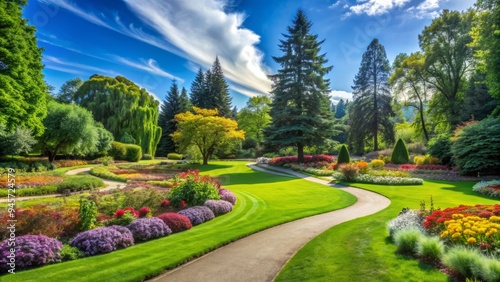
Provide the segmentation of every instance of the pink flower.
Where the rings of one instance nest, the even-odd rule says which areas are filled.
[[[187,203],[183,200],[181,200],[179,204],[179,208],[183,208],[187,207]]]
[[[164,208],[169,207],[171,203],[170,202],[169,200],[163,200],[160,204],[160,206]]]

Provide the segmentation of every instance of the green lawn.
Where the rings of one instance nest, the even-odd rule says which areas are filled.
[[[446,276],[437,270],[415,260],[406,258],[395,254],[396,249],[390,240],[386,228],[386,222],[398,215],[402,208],[407,207],[414,209],[418,209],[421,200],[425,200],[428,208],[431,194],[436,208],[443,208],[467,204],[471,205],[480,204],[499,204],[498,200],[482,196],[472,192],[473,182],[457,182],[425,181],[423,186],[389,186],[365,184],[351,184],[353,186],[377,192],[391,199],[391,205],[386,209],[376,214],[339,225],[332,228],[315,238],[300,250],[289,262],[277,277],[276,281],[420,281],[448,281]]]
[[[298,179],[277,176],[254,171],[245,166],[245,162],[214,162],[207,166],[196,166],[204,173],[208,173],[213,176],[220,176],[223,186],[234,192],[238,199],[234,210],[230,213],[198,226],[190,230],[114,252],[109,254],[91,257],[74,261],[51,265],[31,270],[19,272],[15,275],[8,275],[0,276],[0,281],[139,281],[160,273],[167,268],[172,268],[194,257],[199,256],[217,247],[263,229],[292,220],[341,208],[351,205],[356,201],[354,197],[340,190]]]

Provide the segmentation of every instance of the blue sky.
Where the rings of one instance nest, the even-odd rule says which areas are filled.
[[[68,79],[79,77],[85,80],[94,73],[112,76],[123,75],[145,89],[162,101],[174,79],[189,91],[190,86],[199,67],[207,70],[218,55],[229,84],[234,105],[241,109],[250,96],[268,93],[272,85],[265,75],[275,73],[279,67],[271,57],[281,55],[278,44],[298,9],[302,8],[313,24],[312,31],[325,41],[322,48],[334,69],[326,76],[331,80],[332,97],[349,97],[353,79],[358,70],[362,55],[371,40],[376,37],[385,46],[390,63],[401,52],[411,53],[418,50],[418,35],[443,9],[464,10],[473,6],[475,0],[232,0],[30,0],[23,14],[37,29],[38,44],[45,49],[43,56],[45,80],[57,90]]]

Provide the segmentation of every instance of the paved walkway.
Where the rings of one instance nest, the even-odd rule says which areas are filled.
[[[356,196],[358,200],[355,204],[343,209],[294,221],[265,230],[236,241],[150,280],[163,282],[170,281],[205,281],[213,281],[222,282],[227,281],[251,282],[272,281],[291,257],[303,246],[319,234],[338,224],[375,213],[386,208],[390,204],[390,200],[378,194],[361,189],[331,184],[327,181],[308,176],[294,171],[274,167],[270,170],[265,170],[266,166],[248,165],[254,169],[286,176],[296,177],[341,189]]]
[[[124,188],[126,185],[126,183],[115,181],[103,179],[101,178],[105,184],[105,188],[102,188],[98,190],[101,191],[105,191],[114,190],[120,188]],[[60,194],[48,194],[50,195],[33,196],[19,197],[15,197],[16,201],[22,201],[35,199],[46,198],[52,198],[61,197],[64,195]],[[65,173],[67,175],[75,175],[79,173],[89,173],[89,172],[92,167],[84,167],[86,168],[81,168],[70,170]],[[8,202],[8,197],[0,199],[0,203],[3,203]]]

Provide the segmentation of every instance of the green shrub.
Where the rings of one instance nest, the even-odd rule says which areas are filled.
[[[482,262],[478,265],[480,269],[474,269],[473,272],[478,274],[481,279],[488,282],[493,281],[500,281],[500,261],[496,259],[488,258],[484,258]]]
[[[440,261],[444,253],[445,247],[443,243],[440,238],[435,236],[431,237],[424,237],[419,238],[421,239],[417,242],[416,251],[417,255],[424,261],[430,263],[436,263]]]
[[[126,144],[115,141],[113,141],[112,144],[111,148],[108,152],[108,154],[114,158],[116,160],[125,160],[126,158],[127,151]]]
[[[130,210],[126,210],[122,216],[120,217],[114,217],[107,221],[105,225],[108,226],[116,225],[125,226],[133,222],[133,221],[137,219],[136,216],[132,214]]]
[[[456,166],[462,174],[468,174],[480,172],[483,173],[498,173],[500,170],[500,119],[488,118],[479,122],[470,124],[464,127],[456,133],[456,138],[452,144],[451,149]]]
[[[478,250],[474,249],[470,249],[460,246],[458,247],[452,247],[443,257],[442,261],[444,265],[458,272],[462,275],[468,278],[477,278],[479,275],[479,271],[481,268],[481,264],[483,264],[484,258]]]
[[[132,144],[126,144],[126,155],[125,160],[129,161],[130,162],[139,162],[142,156],[142,149],[140,146]]]
[[[405,143],[403,139],[399,138],[401,139],[398,139],[392,153],[391,158],[391,162],[394,164],[404,164],[409,163],[409,154]]]
[[[394,242],[397,248],[397,251],[403,254],[410,255],[415,255],[417,250],[417,244],[424,236],[422,232],[418,228],[412,227],[411,228],[403,229],[395,232],[394,237]]]
[[[174,153],[169,153],[167,156],[168,159],[173,160],[181,160],[183,156],[182,154]]]
[[[451,146],[452,142],[451,139],[451,135],[445,134],[434,138],[430,139],[428,145],[428,153],[432,156],[439,158],[439,163],[445,165],[453,165],[452,158]]]
[[[219,191],[215,183],[207,176],[200,176],[198,171],[189,171],[185,176],[181,177],[175,176],[173,181],[179,183],[171,189],[169,197],[171,203],[175,206],[177,206],[183,201],[190,206],[194,206],[203,205],[206,200],[212,199],[216,200],[220,199]]]
[[[62,248],[60,253],[62,262],[67,261],[75,260],[81,258],[85,256],[83,252],[81,252],[78,248],[69,246],[69,245],[64,244]]]
[[[84,231],[89,230],[95,227],[96,221],[97,211],[97,207],[95,202],[87,199],[80,198],[79,203],[80,204],[79,211],[79,217],[80,221],[79,222],[80,230]]]
[[[339,165],[345,163],[350,163],[350,155],[347,147],[344,143],[340,149],[340,153],[339,151],[337,162]]]
[[[56,185],[45,185],[47,186],[42,186],[31,188],[17,188],[16,191],[16,196],[20,197],[27,196],[37,196],[53,194],[59,193]],[[0,189],[0,197],[7,197],[8,195],[8,189]]]
[[[95,177],[87,176],[72,176],[62,182],[57,184],[57,192],[61,193],[66,190],[69,190],[73,192],[85,190],[93,190],[96,188],[104,186],[104,182],[100,179]]]
[[[359,168],[356,164],[352,163],[345,163],[339,166],[339,170],[343,175],[345,180],[349,182],[353,182],[356,178],[356,177],[359,172]]]
[[[145,154],[142,156],[142,160],[153,160],[153,156],[149,154]]]
[[[113,173],[104,167],[95,167],[91,169],[89,173],[92,175],[102,178],[106,179],[113,180],[121,182],[127,182],[127,179],[124,177],[119,176]]]

